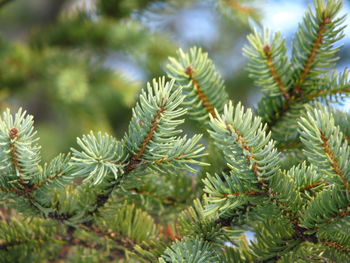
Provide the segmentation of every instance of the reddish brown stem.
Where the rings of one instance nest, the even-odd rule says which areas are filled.
[[[271,52],[270,53],[271,49],[269,45],[266,45],[264,48],[264,52],[266,56],[267,63],[269,68],[269,70],[277,86],[283,95],[286,100],[289,100],[290,95],[287,90],[281,79],[278,74],[276,69],[273,63]]]
[[[317,32],[317,37],[313,44],[310,55],[307,60],[304,67],[303,71],[301,74],[298,85],[295,87],[295,91],[293,91],[297,94],[301,94],[302,90],[302,87],[306,79],[310,72],[312,67],[312,63],[313,63],[316,57],[318,51],[323,40],[323,34],[325,33],[327,24],[331,23],[330,19],[326,17],[327,18],[324,18]]]
[[[335,173],[340,177],[343,184],[349,193],[350,191],[350,189],[347,180],[344,175],[339,166],[338,162],[334,156],[334,155],[328,143],[328,140],[322,132],[321,133],[321,137],[323,144],[324,145],[322,145],[325,152],[328,156],[330,160],[332,167]]]
[[[151,125],[151,127],[147,135],[144,139],[140,146],[140,150],[136,153],[136,155],[132,157],[132,159],[137,160],[143,155],[145,151],[147,146],[152,139],[156,130],[158,127],[159,121],[161,117],[161,114],[166,110],[162,105],[159,110],[158,109]]]
[[[200,100],[208,113],[210,114],[215,118],[217,118],[214,108],[210,103],[209,100],[205,94],[200,86],[198,81],[193,76],[194,69],[190,66],[187,66],[185,72],[189,77],[190,82],[191,81]]]

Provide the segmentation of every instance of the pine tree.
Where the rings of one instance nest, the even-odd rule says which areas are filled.
[[[193,262],[219,263],[242,262],[349,262],[350,246],[350,167],[350,133],[349,114],[333,109],[331,103],[340,103],[350,95],[350,81],[348,69],[341,73],[332,70],[336,63],[339,49],[336,43],[343,37],[344,17],[339,17],[342,2],[337,0],[315,0],[305,15],[294,38],[291,56],[287,55],[286,44],[279,33],[272,34],[268,29],[257,30],[248,36],[249,44],[243,50],[249,61],[247,69],[264,94],[255,110],[229,100],[221,76],[206,53],[196,46],[187,52],[180,49],[175,57],[169,59],[165,78],[154,79],[141,93],[132,113],[128,131],[121,140],[107,134],[92,132],[77,139],[78,147],[72,148],[70,153],[59,155],[46,164],[42,164],[38,137],[33,125],[33,117],[20,109],[15,115],[8,110],[3,113],[0,120],[0,202],[6,206],[0,213],[0,261],[5,262],[140,262],[178,263]],[[187,116],[197,122],[203,135],[184,135],[181,126]],[[254,239],[247,240],[247,231],[255,235]]]

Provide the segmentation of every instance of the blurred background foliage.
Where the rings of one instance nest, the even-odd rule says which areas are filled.
[[[274,30],[289,30],[281,33],[288,38],[288,32],[293,33],[303,12],[297,13],[286,22],[286,17],[273,10],[279,6],[281,11],[293,13],[287,6],[283,8],[289,1],[262,0],[258,1],[206,0],[50,0],[0,0],[0,104],[1,110],[8,107],[15,111],[21,106],[34,116],[41,142],[44,161],[49,160],[59,152],[65,152],[75,144],[76,137],[89,131],[106,131],[120,138],[124,135],[131,116],[131,108],[134,104],[140,89],[153,78],[163,75],[168,56],[174,56],[178,46],[187,49],[194,45],[202,47],[207,51],[222,74],[230,97],[236,102],[240,101],[249,106],[254,106],[260,95],[245,71],[245,61],[241,51],[252,26],[269,25]],[[344,67],[349,60],[350,54],[349,47],[340,53]],[[294,1],[294,7],[300,6],[302,11],[310,1]],[[278,28],[284,23],[284,27]]]

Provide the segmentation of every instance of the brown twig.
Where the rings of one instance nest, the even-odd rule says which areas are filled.
[[[333,169],[336,174],[341,178],[343,184],[347,190],[349,193],[350,191],[350,189],[346,178],[340,168],[338,162],[335,157],[334,154],[330,148],[329,143],[328,145],[328,140],[325,136],[324,133],[321,132],[321,137],[323,144],[324,145],[322,145],[325,152],[329,158]]]
[[[312,64],[313,63],[315,59],[320,46],[322,44],[323,38],[323,34],[325,33],[326,29],[326,25],[332,22],[330,18],[326,17],[325,17],[321,23],[317,32],[317,37],[312,46],[311,52],[304,66],[303,72],[301,74],[298,84],[295,88],[295,94],[301,94],[302,90],[302,86],[311,70]]]
[[[187,66],[185,72],[188,76],[189,80],[193,82],[192,83],[199,98],[207,112],[213,116],[215,118],[217,118],[214,108],[210,103],[208,98],[203,91],[197,79],[193,77],[194,70],[191,66]]]
[[[267,63],[269,68],[269,70],[277,86],[283,95],[286,100],[289,100],[290,96],[285,85],[283,84],[281,79],[277,72],[277,71],[273,63],[272,55],[271,52],[271,48],[269,45],[265,45],[264,49],[263,49],[266,56]]]
[[[160,106],[159,110],[157,110],[156,114],[152,122],[151,127],[147,135],[142,142],[139,148],[140,148],[136,155],[131,158],[131,159],[136,160],[140,159],[140,158],[144,153],[146,149],[147,146],[152,139],[157,128],[158,128],[160,117],[161,119],[161,115],[166,109],[165,110],[164,106]]]

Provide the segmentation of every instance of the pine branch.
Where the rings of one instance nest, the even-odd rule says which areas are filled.
[[[349,207],[349,202],[345,191],[338,186],[333,186],[321,192],[306,206],[304,210],[301,214],[301,223],[306,227],[312,230],[316,230],[323,225],[332,223],[334,219],[337,219],[346,216],[347,212],[346,212]]]
[[[191,66],[187,66],[186,69],[185,73],[188,75],[189,81],[191,81],[200,100],[207,111],[210,114],[215,117],[216,117],[215,110],[214,112],[214,107],[210,104],[209,100],[206,96],[199,84],[197,80],[193,76],[193,69]]]
[[[159,165],[169,165],[176,164],[190,169],[190,164],[204,164],[197,161],[203,154],[201,153],[204,148],[197,144],[201,137],[197,135],[189,139],[186,137],[176,137],[181,131],[176,127],[183,122],[179,117],[183,116],[186,111],[179,107],[184,98],[181,94],[181,88],[174,89],[174,81],[166,82],[164,78],[156,82],[154,79],[153,86],[148,85],[148,95],[144,91],[140,97],[140,103],[136,105],[133,111],[133,116],[129,127],[129,131],[125,138],[126,144],[131,156],[129,163],[124,169],[131,170],[139,164],[147,165],[151,167]],[[144,123],[142,120],[152,119],[150,123]]]
[[[0,153],[1,159],[0,171],[5,175],[0,178],[0,188],[3,193],[9,193],[13,195],[8,195],[9,199],[15,201],[12,205],[20,211],[33,215],[44,215],[48,213],[49,207],[45,207],[45,197],[38,191],[45,183],[47,176],[39,164],[41,159],[40,152],[40,148],[37,144],[38,139],[35,131],[33,127],[33,117],[27,114],[20,109],[13,117],[8,110],[3,113],[0,123],[0,141],[1,149]],[[62,165],[62,169],[65,169]]]
[[[334,71],[330,73],[325,75],[321,80],[315,82],[312,88],[310,87],[309,93],[305,94],[304,98],[300,98],[306,101],[311,101],[317,99],[322,99],[327,102],[342,102],[345,98],[349,96],[350,92],[350,73],[348,69],[346,69],[341,73]]]
[[[0,248],[0,252],[4,257],[3,251],[9,251],[19,246],[23,248],[22,252],[26,254],[32,249],[36,250],[40,250],[43,245],[49,241],[52,241],[51,235],[53,235],[54,231],[53,225],[47,224],[45,228],[43,228],[43,221],[39,219],[33,219],[32,223],[28,225],[28,221],[22,221],[12,218],[10,222],[0,222],[0,241],[1,239]]]
[[[264,97],[259,104],[257,112],[268,125],[273,134],[273,138],[278,142],[278,148],[285,148],[287,145],[280,144],[287,134],[290,144],[294,144],[297,140],[295,129],[297,125],[296,121],[304,110],[305,105],[313,101],[322,99],[327,102],[334,100],[341,100],[349,94],[348,82],[348,73],[344,72],[341,76],[335,73],[332,77],[325,73],[334,66],[337,60],[336,53],[341,49],[334,44],[343,37],[343,25],[344,17],[337,18],[341,5],[341,1],[330,0],[326,3],[322,0],[314,0],[315,10],[309,9],[300,25],[293,44],[293,52],[290,70],[286,70],[288,63],[285,48],[282,44],[278,45],[279,34],[275,34],[274,41],[270,46],[269,35],[265,32],[263,37],[257,34],[249,36],[251,47],[245,47],[245,53],[249,59],[248,69],[252,71],[252,77],[257,79],[257,85],[269,90],[268,97]],[[285,74],[277,74],[273,64],[286,62],[276,69],[284,70]],[[277,91],[277,87],[287,87],[288,93]],[[273,51],[272,44],[276,44],[280,48]],[[272,61],[268,59],[270,52]],[[274,62],[275,55],[278,59]],[[284,82],[282,77],[286,78]],[[331,77],[331,85],[329,79]]]
[[[348,248],[345,246],[334,241],[324,241],[322,244],[330,248],[340,251],[340,252],[345,254],[345,255],[350,253],[350,248]]]
[[[200,121],[209,120],[209,115],[216,117],[216,113],[214,109],[217,109],[220,114],[224,106],[228,99],[228,97],[224,89],[224,85],[220,75],[217,71],[213,63],[208,57],[208,53],[203,53],[201,49],[195,47],[190,49],[188,53],[184,53],[181,49],[178,52],[178,59],[173,58],[169,58],[169,63],[167,66],[169,77],[175,80],[178,85],[182,86],[186,97],[185,96],[184,104],[189,108],[188,113],[192,118]]]
[[[192,138],[182,137],[176,137],[181,131],[176,127],[184,121],[177,119],[186,113],[184,109],[178,107],[182,103],[183,97],[181,94],[181,89],[174,90],[173,82],[165,82],[165,78],[158,81],[154,80],[152,86],[148,83],[147,92],[142,91],[139,101],[133,110],[133,114],[128,131],[122,144],[108,136],[99,134],[97,139],[92,133],[77,142],[83,150],[83,153],[73,149],[72,164],[76,171],[75,175],[84,177],[87,184],[90,180],[98,188],[104,189],[101,193],[97,194],[94,209],[88,213],[91,215],[95,214],[108,200],[114,189],[121,183],[122,179],[129,175],[133,170],[144,168],[168,168],[173,167],[191,169],[190,165],[198,165],[204,164],[196,160],[203,156],[202,152],[204,148],[198,144],[201,136],[197,135]]]
[[[179,216],[177,222],[176,229],[182,236],[186,236],[193,237],[193,236],[200,237],[202,240],[216,244],[219,244],[226,241],[228,235],[233,234],[228,231],[226,233],[224,228],[222,228],[222,224],[218,224],[217,220],[217,215],[213,214],[206,216],[205,210],[203,206],[198,199],[195,199],[192,206],[182,212]]]
[[[131,158],[134,160],[138,160],[143,155],[146,150],[146,148],[152,139],[155,131],[158,127],[158,122],[161,117],[161,115],[166,109],[162,106],[161,105],[159,111],[158,109],[155,116],[152,122],[151,127],[147,135],[142,142],[139,148],[141,149]]]
[[[336,17],[342,5],[341,1],[337,1],[329,0],[325,5],[324,1],[315,1],[315,11],[313,12],[310,7],[309,10],[305,15],[303,22],[299,27],[293,46],[293,65],[295,65],[294,74],[293,78],[296,85],[293,90],[293,94],[301,94],[303,88],[307,89],[310,82],[310,75],[314,80],[319,75],[323,73],[325,69],[331,68],[338,59],[333,56],[339,51],[339,47],[333,47],[334,43],[343,37],[343,28],[339,25],[344,21],[344,17],[338,18]]]
[[[243,49],[249,60],[248,69],[257,86],[262,87],[265,94],[257,110],[260,116],[255,117],[250,109],[246,110],[239,103],[235,108],[227,99],[222,79],[208,56],[199,49],[193,47],[187,54],[179,49],[178,58],[171,58],[167,68],[172,81],[155,80],[143,90],[133,112],[128,131],[122,141],[101,133],[85,135],[78,139],[78,149],[72,149],[72,155],[60,155],[47,164],[40,166],[40,150],[31,117],[20,111],[13,117],[6,111],[0,120],[0,203],[13,207],[27,217],[34,217],[31,225],[25,220],[12,222],[6,213],[0,217],[0,252],[2,261],[87,261],[102,262],[106,261],[175,263],[186,262],[289,262],[330,261],[347,262],[350,244],[349,231],[350,156],[348,114],[326,109],[315,101],[319,100],[328,105],[333,102],[342,102],[350,93],[349,71],[326,73],[337,62],[336,53],[340,49],[334,45],[343,35],[343,17],[337,18],[342,1],[315,0],[315,8],[306,14],[294,41],[291,63],[288,58],[284,41],[278,33],[273,35],[267,30],[249,35],[250,46]],[[209,128],[209,134],[225,159],[227,167],[223,169],[221,160],[213,165],[209,175],[198,174],[197,179],[203,178],[205,196],[188,208],[188,204],[199,193],[192,183],[195,179],[189,172],[197,173],[204,148],[200,143],[201,135],[181,136],[179,127],[183,122],[187,107],[190,116]],[[255,238],[251,243],[243,235],[247,230],[255,232]],[[73,36],[73,46],[82,39]],[[94,36],[84,38],[94,44]],[[51,34],[53,42],[60,33]],[[181,209],[186,209],[178,216],[174,215]],[[97,23],[92,28],[98,29],[101,24]],[[275,147],[285,151],[280,154]],[[297,164],[306,157],[307,161]]]
[[[71,149],[73,155],[71,159],[71,164],[74,170],[74,175],[83,178],[86,182],[89,181],[96,185],[100,184],[102,182],[112,174],[116,181],[120,181],[124,171],[123,171],[125,164],[126,154],[123,145],[107,134],[98,133],[96,137],[91,131],[90,134],[77,139],[77,144],[84,150],[81,152],[73,148]]]
[[[35,215],[40,215],[51,218],[57,220],[62,221],[62,218],[67,219],[70,217],[67,215],[58,215],[51,206],[53,192],[64,187],[64,185],[71,184],[72,180],[71,166],[69,166],[70,156],[61,154],[54,158],[48,166],[46,163],[39,176],[35,177],[32,184],[28,187],[23,190],[14,188],[7,191],[16,194],[18,197],[27,199],[27,203],[22,203],[19,199],[18,202],[17,208],[21,208],[27,210],[29,213],[28,208],[33,209],[39,213]]]
[[[295,168],[283,175],[275,170],[265,179],[255,182],[262,191],[262,196],[259,197],[259,191],[255,191],[254,184],[247,184],[248,177],[242,180],[249,170],[253,176],[251,178],[260,177],[261,169],[254,165],[253,161],[260,165],[265,165],[269,163],[262,160],[257,161],[256,156],[264,157],[268,156],[268,152],[274,149],[268,147],[264,148],[268,141],[263,138],[259,138],[259,129],[263,130],[259,119],[253,121],[250,112],[244,113],[238,105],[234,112],[232,106],[225,108],[224,115],[212,120],[211,125],[215,132],[209,131],[220,149],[222,149],[232,171],[230,175],[223,173],[221,177],[217,175],[214,177],[209,175],[204,181],[205,186],[204,191],[209,194],[208,199],[209,203],[206,208],[206,213],[211,215],[214,211],[218,211],[223,215],[225,211],[229,214],[232,214],[232,210],[240,207],[250,202],[263,202],[269,199],[277,204],[276,208],[280,209],[285,216],[286,224],[292,227],[288,240],[283,239],[280,244],[264,243],[272,241],[264,235],[271,237],[271,233],[262,234],[261,239],[263,243],[258,242],[256,254],[263,256],[265,248],[270,261],[274,245],[285,251],[283,253],[290,251],[303,242],[307,241],[315,243],[319,242],[314,234],[309,234],[310,224],[305,224],[306,221],[302,221],[307,228],[300,229],[300,213],[303,203],[298,191],[307,192],[311,192],[328,185],[323,181],[319,181],[319,176],[315,174],[313,168],[307,169],[305,165],[299,168]],[[325,209],[331,205],[323,203],[325,199],[321,202],[311,203],[309,208],[303,212],[308,215],[302,220],[309,220],[312,218],[320,218],[320,215],[326,210],[316,210],[323,204]],[[338,204],[342,209],[345,199],[341,203],[339,199],[328,198],[335,201],[332,205]],[[242,167],[247,159],[250,165],[243,170]],[[325,114],[321,113],[316,118],[320,124],[320,118]],[[235,172],[233,165],[237,165],[240,172]],[[310,201],[310,195],[308,194],[302,197]],[[238,149],[231,146],[232,142],[238,145]],[[309,176],[306,180],[302,178],[306,173]],[[257,142],[261,143],[256,149],[250,146],[257,147]],[[309,213],[314,213],[319,216],[313,216]],[[331,122],[325,121],[329,127]],[[298,184],[296,187],[294,180],[297,180]],[[330,217],[329,211],[325,219]],[[281,231],[285,233],[285,225]],[[227,135],[219,136],[220,132]],[[230,166],[230,160],[234,160]],[[267,230],[273,227],[266,227]],[[261,227],[258,232],[262,232]],[[260,251],[258,246],[262,246]],[[224,136],[233,136],[227,138]]]
[[[268,29],[263,29],[263,31],[260,35],[257,31],[247,36],[250,46],[244,47],[243,52],[244,55],[249,58],[247,69],[250,73],[250,77],[256,82],[254,83],[263,89],[261,90],[269,96],[283,96],[285,100],[290,100],[290,95],[289,91],[290,87],[290,63],[286,53],[285,40],[281,40],[279,32],[272,36]]]
[[[348,185],[348,182],[340,168],[338,162],[334,156],[334,154],[330,147],[327,137],[323,134],[321,132],[321,137],[323,144],[323,148],[326,155],[328,155],[329,159],[330,159],[331,165],[334,171],[341,179],[344,186],[350,191],[350,189]]]
[[[319,49],[321,44],[324,37],[325,29],[326,25],[331,23],[331,21],[329,17],[325,17],[320,24],[317,32],[317,36],[315,41],[314,41],[312,45],[311,52],[305,64],[300,77],[297,82],[298,83],[296,87],[295,88],[295,93],[300,95],[302,87],[303,86],[307,76],[308,76],[311,70],[311,66],[314,61],[316,57],[317,52]]]
[[[268,181],[275,173],[278,169],[278,154],[273,148],[273,141],[270,141],[270,134],[266,134],[265,127],[261,123],[260,118],[253,116],[250,110],[245,111],[243,107],[239,104],[234,108],[230,102],[225,108],[223,115],[215,119],[212,116],[210,125],[212,129],[208,132],[214,140],[215,144],[222,150],[231,170],[229,175],[223,174],[223,180],[218,176],[208,176],[204,181],[205,186],[204,191],[209,194],[209,201],[208,212],[212,212],[218,209],[225,211],[245,204],[248,200],[260,198],[268,193]],[[232,197],[236,202],[229,202]]]
[[[39,189],[43,194],[44,194],[53,190],[56,188],[62,188],[66,185],[72,183],[73,177],[72,172],[72,168],[69,164],[71,157],[69,154],[65,155],[64,154],[60,154],[52,160],[49,164],[44,166],[40,178],[37,178],[38,182],[35,183],[32,188],[37,195]]]
[[[186,262],[194,262],[213,263],[217,263],[221,262],[219,256],[210,243],[208,243],[198,238],[193,239],[185,238],[180,241],[175,242],[172,246],[166,249],[163,255],[159,260],[160,263],[173,262],[185,263]]]
[[[252,249],[255,256],[254,262],[277,262],[283,255],[296,248],[305,240],[300,240],[296,235],[297,232],[293,227],[285,218],[281,217],[277,220],[271,217],[272,218],[266,218],[266,220],[258,223],[255,229],[260,229],[256,234],[256,238],[252,244]]]
[[[105,215],[97,221],[97,227],[95,226],[92,230],[99,235],[108,235],[111,239],[115,241],[122,242],[126,248],[132,249],[135,244],[140,244],[144,241],[150,239],[158,237],[159,233],[156,225],[153,218],[146,212],[140,209],[135,207],[135,205],[128,205],[125,203],[121,208],[117,209],[115,215]]]
[[[317,170],[313,165],[306,165],[306,162],[303,162],[301,165],[295,166],[291,168],[288,172],[292,178],[293,178],[297,188],[301,195],[304,199],[309,200],[313,198],[317,193],[322,191],[327,188],[329,184],[323,176]]]
[[[319,100],[323,102],[329,103],[333,102],[340,103],[350,94],[349,86],[350,82],[349,72],[347,68],[345,71],[339,74],[339,73],[335,71],[325,75],[314,83],[304,95],[300,97],[294,97],[289,100],[290,104],[285,104],[282,98],[274,97],[276,98],[264,97],[259,103],[257,114],[263,118],[264,122],[268,123],[269,127],[272,128],[273,136],[278,142],[278,147],[282,150],[287,149],[291,146],[299,145],[299,141],[296,141],[297,137],[295,131],[297,128],[297,121],[304,111],[307,105],[312,105],[314,102]],[[285,137],[288,136],[287,143]],[[279,109],[277,114],[276,109]]]
[[[265,132],[265,128],[260,121],[260,117],[254,117],[250,109],[246,111],[239,103],[234,110],[233,106],[231,101],[229,104],[225,106],[223,115],[216,120],[211,117],[211,127],[214,131],[209,131],[219,148],[223,150],[226,155],[226,159],[230,162],[231,161],[232,169],[242,169],[237,164],[244,162],[248,162],[247,168],[242,168],[245,169],[250,170],[260,183],[264,183],[262,178],[266,179],[278,169],[278,160],[276,151],[273,148],[273,142],[269,141],[270,135]],[[231,147],[226,142],[231,141],[233,139],[238,147],[231,153],[227,148]],[[243,159],[240,155],[240,152],[243,152]],[[260,152],[268,155],[263,156]],[[235,158],[237,162],[232,162]]]
[[[269,201],[276,204],[278,208],[286,215],[286,224],[292,225],[293,227],[298,225],[298,218],[297,214],[303,204],[301,198],[298,194],[293,178],[288,174],[283,174],[278,171],[278,154],[274,152],[273,145],[258,118],[253,119],[250,111],[244,112],[239,104],[234,112],[231,105],[224,110],[224,115],[216,120],[212,117],[212,126],[215,132],[209,131],[220,149],[221,148],[229,161],[228,165],[232,170],[229,175],[223,173],[221,177],[217,175],[215,177],[208,175],[204,182],[205,186],[204,190],[208,195],[208,204],[206,207],[206,214],[210,215],[216,211],[221,215],[227,217],[233,215],[234,211],[246,205],[255,206]],[[223,136],[218,136],[219,132],[226,132],[227,139]],[[283,247],[290,243],[284,241],[279,245]],[[235,171],[233,165],[238,166],[240,170]],[[248,160],[248,167],[242,169],[245,165]],[[237,143],[237,148],[230,146]],[[253,176],[247,177],[250,172]],[[306,241],[301,240],[295,244]],[[267,174],[262,178],[261,174]],[[264,167],[264,170],[258,167]],[[270,250],[270,254],[274,249]],[[305,239],[310,237],[305,236]]]
[[[164,78],[157,83],[155,79],[153,82],[153,88],[149,83],[147,89],[147,93],[143,90],[140,96],[140,101],[133,110],[133,116],[129,127],[129,131],[125,139],[128,149],[132,154],[131,160],[135,162],[141,161],[141,157],[144,159],[151,158],[155,147],[157,143],[164,144],[165,140],[170,140],[175,138],[174,136],[181,132],[180,130],[176,130],[176,126],[182,123],[184,121],[175,119],[185,114],[185,111],[181,108],[176,108],[182,103],[183,99],[180,88],[178,89],[172,94],[171,94],[174,82],[166,83]],[[159,135],[159,130],[164,127],[168,132]],[[144,120],[150,120],[149,123],[144,123]]]
[[[33,116],[28,115],[20,109],[13,118],[9,110],[3,113],[0,123],[0,144],[2,147],[0,154],[1,154],[1,166],[0,171],[12,177],[16,177],[18,183],[28,192],[32,190],[30,188],[33,180],[39,174],[40,152],[40,148],[36,143],[38,139],[36,136],[36,132],[33,128]]]
[[[311,163],[320,171],[325,172],[329,177],[330,182],[338,182],[342,184],[348,192],[350,191],[349,184],[350,177],[350,172],[347,166],[347,159],[350,153],[349,146],[345,140],[343,135],[339,128],[334,123],[334,119],[323,106],[319,106],[319,109],[312,110],[310,107],[304,118],[301,118],[299,123],[301,139],[306,148],[305,153]]]

